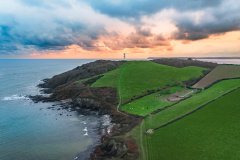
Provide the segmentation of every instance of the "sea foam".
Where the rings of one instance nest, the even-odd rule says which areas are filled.
[[[25,100],[23,99],[28,100],[30,99],[25,96],[19,95],[13,95],[11,96],[5,97],[1,100],[5,101],[9,101],[20,100]]]

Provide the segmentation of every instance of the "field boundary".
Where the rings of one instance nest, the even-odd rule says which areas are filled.
[[[239,89],[240,89],[240,87],[236,87],[238,88],[235,88],[230,91],[228,91],[228,92],[221,95],[208,102],[207,102],[204,104],[185,114],[178,117],[174,119],[169,121],[170,122],[167,122],[158,127],[153,129],[155,131],[165,127],[178,121],[194,113],[203,108],[209,104],[229,94]]]

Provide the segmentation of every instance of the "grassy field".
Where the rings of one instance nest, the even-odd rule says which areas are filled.
[[[158,109],[160,109],[173,104],[175,103],[167,100],[167,97],[171,94],[178,92],[176,91],[180,91],[184,90],[184,88],[180,86],[175,86],[177,87],[172,87],[164,91],[151,94],[143,97],[139,99],[133,101],[129,103],[122,106],[121,105],[121,110],[128,113],[136,115],[145,116],[149,114]]]
[[[184,81],[191,79],[196,78],[202,75],[204,68],[194,67],[177,68],[158,64],[153,62],[147,61],[131,61],[133,62],[128,62],[124,64],[119,68],[107,73],[93,84],[92,87],[114,87],[118,89],[120,95],[123,103],[137,96],[147,94],[148,91],[158,89],[167,86],[172,86],[181,84]]]
[[[211,103],[205,107],[198,111],[172,124],[158,130],[154,134],[150,135],[145,135],[143,145],[146,150],[144,154],[144,159],[151,160],[197,160],[236,160],[240,159],[240,136],[239,132],[240,128],[240,123],[239,119],[240,111],[239,101],[240,93],[240,89],[239,89]]]
[[[109,72],[105,73],[103,77],[98,80],[94,83],[93,82],[92,87],[110,87],[117,88],[119,83],[119,78],[120,72],[122,68],[120,68],[122,67],[118,68]]]
[[[204,88],[208,87],[214,83],[218,81],[223,79],[240,78],[240,66],[236,65],[220,65],[218,66],[202,79],[194,85],[193,84],[193,88]]]
[[[160,159],[165,160],[206,160],[210,159],[227,160],[235,160],[240,159],[240,151],[237,150],[240,148],[240,134],[237,133],[240,129],[240,122],[238,118],[240,114],[239,100],[240,94],[240,79],[223,80],[215,84],[214,83],[222,79],[238,77],[239,71],[239,66],[229,66],[223,65],[218,67],[197,83],[194,87],[199,88],[205,88],[206,86],[213,85],[210,87],[201,91],[186,89],[182,82],[200,77],[205,69],[197,67],[193,67],[177,68],[163,65],[148,61],[132,61],[124,64],[117,69],[106,73],[91,86],[94,87],[112,87],[117,88],[120,99],[120,109],[124,112],[145,117],[140,125],[127,134],[135,138],[138,145],[142,152],[140,159],[145,160],[156,160]],[[178,102],[170,102],[169,98],[174,94],[184,95],[191,92],[191,97]],[[153,129],[153,134],[145,134],[149,129]]]
[[[240,87],[240,79],[235,79],[233,80],[226,80],[218,83],[208,89],[204,90],[201,92],[171,107],[156,114],[148,116],[145,120],[146,126],[146,128],[156,128],[164,124],[177,118],[178,117],[190,112],[202,105],[203,105],[212,100],[238,87]]]

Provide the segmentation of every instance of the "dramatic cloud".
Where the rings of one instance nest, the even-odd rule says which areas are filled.
[[[0,55],[29,53],[39,54],[49,52],[69,50],[69,46],[74,46],[74,48],[80,48],[79,51],[94,52],[106,52],[119,53],[126,50],[130,52],[138,53],[147,52],[169,52],[173,50],[175,41],[183,41],[187,40],[189,43],[197,40],[206,39],[214,35],[224,34],[234,31],[240,31],[240,1],[234,0],[132,0],[103,0],[99,1],[93,0],[17,0],[0,1]]]
[[[159,47],[168,48],[170,47],[170,43],[165,38],[160,35],[153,34],[149,31],[151,30],[145,30],[137,29],[137,31],[132,33],[127,36],[123,36],[115,34],[111,35],[104,36],[99,40],[102,42],[102,46],[111,50],[123,50],[126,48],[143,48],[141,49],[148,48],[154,48]]]
[[[211,7],[203,8],[198,10],[190,11],[180,11],[175,8],[165,9],[158,12],[152,15],[147,16],[143,16],[142,21],[144,25],[148,26],[152,23],[151,28],[155,30],[155,32],[163,31],[165,32],[161,34],[168,33],[172,33],[175,31],[173,38],[179,39],[196,40],[207,38],[211,35],[216,34],[222,34],[231,31],[235,31],[240,30],[240,16],[239,12],[240,8],[240,2],[236,2],[235,0],[226,0],[216,7]]]
[[[62,49],[69,45],[76,44],[86,49],[94,49],[95,47],[93,43],[99,36],[106,35],[112,32],[117,32],[121,33],[127,27],[130,32],[134,29],[126,23],[114,18],[103,15],[97,13],[85,4],[77,1],[38,1],[25,1],[12,0],[14,1],[0,2],[0,15],[1,19],[0,24],[0,53],[12,53],[12,51],[22,51],[22,49],[29,50],[36,49],[40,50],[53,49],[55,50]]]
[[[87,2],[97,10],[108,15],[113,16],[124,18],[132,17],[134,18],[146,15],[153,14],[163,9],[170,8],[175,8],[178,10],[184,11],[189,10],[193,10],[210,7],[216,7],[220,4],[222,0],[190,0],[192,1],[186,0],[103,0],[99,1],[93,0],[86,0],[86,2]]]
[[[198,12],[187,12],[183,14],[177,13],[177,14],[181,16],[176,16],[175,18],[177,27],[179,28],[179,32],[177,34],[177,38],[179,39],[183,39],[196,40],[206,38],[213,34],[220,34],[232,31],[240,30],[240,13],[239,15],[240,7],[240,2],[236,2],[235,0],[225,0],[219,7],[213,8],[209,8],[197,11]]]

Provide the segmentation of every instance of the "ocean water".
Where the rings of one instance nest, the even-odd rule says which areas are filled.
[[[196,59],[198,60],[207,62],[211,62],[221,64],[231,64],[240,65],[240,59]]]
[[[36,86],[41,80],[63,72],[91,61],[85,60],[0,60],[0,160],[68,160],[75,159],[81,153],[83,153],[79,159],[85,159],[99,140],[98,127],[102,120],[107,118],[95,116],[85,116],[74,112],[70,112],[65,110],[49,109],[54,103],[41,103],[35,104],[24,96],[29,95],[35,95],[39,93],[39,90]]]

